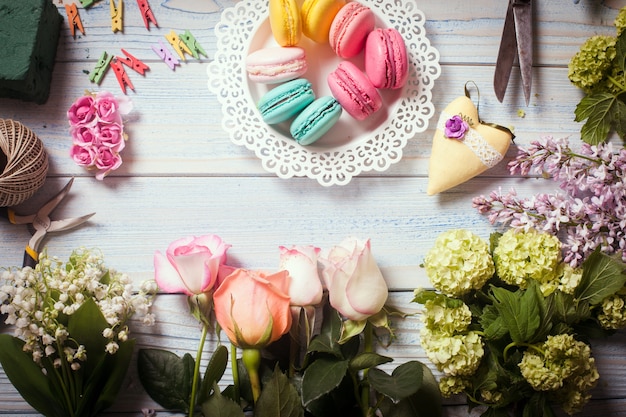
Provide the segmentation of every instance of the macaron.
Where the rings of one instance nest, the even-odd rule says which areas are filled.
[[[307,70],[307,63],[305,50],[299,47],[270,47],[258,50],[250,54],[246,58],[246,68],[250,81],[266,84],[273,84],[287,81],[301,77]]]
[[[345,4],[345,0],[304,0],[301,11],[302,31],[304,35],[318,43],[327,43],[328,41],[330,28],[335,17],[339,11]]]
[[[394,28],[378,28],[370,32],[367,38],[365,48],[365,71],[375,87],[386,89],[396,89],[401,88],[405,84],[408,77],[408,60],[406,48],[404,41],[400,33]]]
[[[283,122],[294,116],[314,101],[315,97],[311,84],[307,79],[299,78],[279,85],[269,91],[262,96],[257,105],[263,119],[268,124],[275,124]]]
[[[368,35],[375,27],[375,16],[373,12],[370,8],[355,1],[351,1],[342,7],[335,17],[331,25],[329,33],[329,42],[331,47],[339,57],[346,58],[350,58],[355,56],[363,50]]]
[[[290,128],[290,132],[293,138],[301,145],[309,145],[313,143],[323,136],[339,119],[342,113],[342,108],[338,102],[332,96],[324,96],[317,99],[307,106],[293,121]]]
[[[382,99],[378,91],[366,75],[354,64],[350,61],[342,61],[334,71],[328,74],[327,81],[332,94],[345,110],[353,117],[358,120],[364,120],[382,107]]]
[[[272,33],[277,43],[281,46],[296,46],[300,40],[302,33],[302,28],[300,12],[296,0],[269,0],[269,17]]]

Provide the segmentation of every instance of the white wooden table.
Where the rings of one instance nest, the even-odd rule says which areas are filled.
[[[259,160],[248,150],[233,144],[221,127],[219,102],[207,87],[207,66],[216,51],[214,28],[223,10],[233,5],[233,0],[154,0],[150,2],[160,28],[145,29],[135,2],[126,0],[123,34],[111,32],[108,1],[101,1],[88,10],[79,9],[87,35],[72,38],[66,23],[62,30],[50,97],[45,106],[0,98],[0,117],[19,121],[31,128],[43,141],[51,158],[47,184],[30,200],[18,207],[18,212],[32,210],[63,186],[71,176],[76,177],[70,196],[53,214],[56,219],[96,211],[96,215],[83,227],[45,238],[50,253],[64,258],[77,246],[102,248],[108,265],[130,274],[137,283],[153,277],[153,251],[164,250],[170,242],[183,236],[216,233],[231,245],[230,260],[237,265],[252,268],[277,268],[279,245],[306,244],[329,247],[350,235],[371,239],[374,254],[393,291],[390,298],[398,307],[411,312],[419,307],[410,303],[413,288],[429,284],[419,265],[438,233],[451,228],[465,227],[486,238],[495,229],[471,207],[471,198],[502,186],[503,191],[513,186],[523,195],[556,189],[556,184],[546,180],[510,178],[504,163],[472,180],[438,196],[425,195],[430,145],[439,111],[462,93],[465,82],[472,79],[480,88],[480,116],[485,120],[515,127],[517,145],[524,145],[546,134],[578,141],[580,125],[573,121],[574,109],[582,94],[567,79],[567,62],[587,38],[595,34],[614,34],[613,21],[624,0],[581,0],[577,6],[570,0],[536,1],[535,8],[533,89],[530,104],[525,106],[518,69],[514,68],[504,103],[498,103],[491,84],[507,3],[501,0],[467,0],[421,1],[417,4],[426,16],[427,37],[440,54],[441,74],[432,92],[436,113],[427,131],[408,141],[402,160],[383,173],[372,172],[359,176],[345,186],[323,187],[309,178],[280,179],[264,170]],[[99,88],[87,78],[103,50],[119,55],[122,47],[151,66],[145,77],[129,72],[137,92],[129,92],[135,106],[126,127],[130,138],[122,155],[125,164],[102,182],[73,163],[67,154],[71,143],[65,113],[75,98],[88,89],[121,93],[113,72],[108,72]],[[626,332],[592,345],[602,378],[582,416],[626,416]],[[184,296],[160,294],[156,300],[157,326],[133,328],[139,347],[162,347],[180,353],[195,352],[200,333],[198,324],[189,315]],[[177,33],[189,29],[209,55],[209,59],[189,59],[172,72],[149,48],[173,28]],[[399,338],[386,353],[401,362],[410,359],[427,360],[419,344],[419,317],[396,322]],[[143,391],[133,365],[116,405],[110,411],[115,414],[140,415],[141,408],[159,408]],[[0,266],[20,265],[29,234],[25,227],[0,223]],[[34,415],[5,377],[0,371],[0,415]],[[463,397],[446,401],[446,416],[468,416]],[[516,154],[513,146],[506,160]]]

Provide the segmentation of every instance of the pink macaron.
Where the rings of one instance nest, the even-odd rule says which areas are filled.
[[[351,1],[344,5],[335,17],[331,25],[329,36],[329,42],[331,47],[339,57],[346,58],[350,58],[359,54],[363,50],[368,35],[375,27],[375,15],[371,9],[355,1]]]
[[[327,81],[333,96],[350,115],[358,120],[364,120],[382,107],[382,99],[378,91],[369,79],[356,65],[349,61],[342,61],[335,70],[328,75]]]
[[[400,33],[395,28],[378,28],[370,32],[367,38],[365,48],[365,71],[375,87],[380,88],[398,89],[405,85],[408,75],[408,60],[406,48],[404,41]]]
[[[258,50],[248,55],[246,59],[246,70],[251,81],[266,84],[274,84],[283,82],[298,78],[307,72],[307,63],[305,49],[298,47],[269,47]]]

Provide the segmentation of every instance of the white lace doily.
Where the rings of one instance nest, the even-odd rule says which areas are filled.
[[[410,64],[409,77],[405,86],[398,90],[380,90],[384,107],[362,123],[353,119],[345,111],[336,125],[312,146],[301,146],[290,137],[287,124],[270,126],[264,123],[256,107],[256,102],[271,86],[257,84],[248,80],[245,68],[245,59],[249,53],[266,46],[276,46],[269,25],[267,0],[242,0],[233,7],[225,9],[215,30],[217,41],[217,51],[207,70],[209,90],[215,93],[222,106],[222,125],[233,142],[252,150],[261,161],[264,168],[282,178],[298,176],[311,178],[326,186],[348,184],[353,177],[370,170],[384,171],[400,160],[407,141],[427,129],[429,120],[435,111],[431,98],[434,81],[440,76],[439,53],[429,42],[424,28],[425,17],[413,0],[358,0],[375,11],[377,27],[395,27],[401,33],[406,44]],[[304,36],[298,45],[306,50],[309,68],[304,77],[310,80],[317,96],[330,94],[326,81],[327,74],[333,70],[340,61],[328,45],[316,44]],[[351,61],[364,69],[362,54]]]

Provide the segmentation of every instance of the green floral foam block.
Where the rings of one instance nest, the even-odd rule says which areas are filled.
[[[62,19],[57,7],[49,0],[0,0],[0,97],[18,98],[27,101],[33,101],[39,104],[45,103],[48,98]]]

